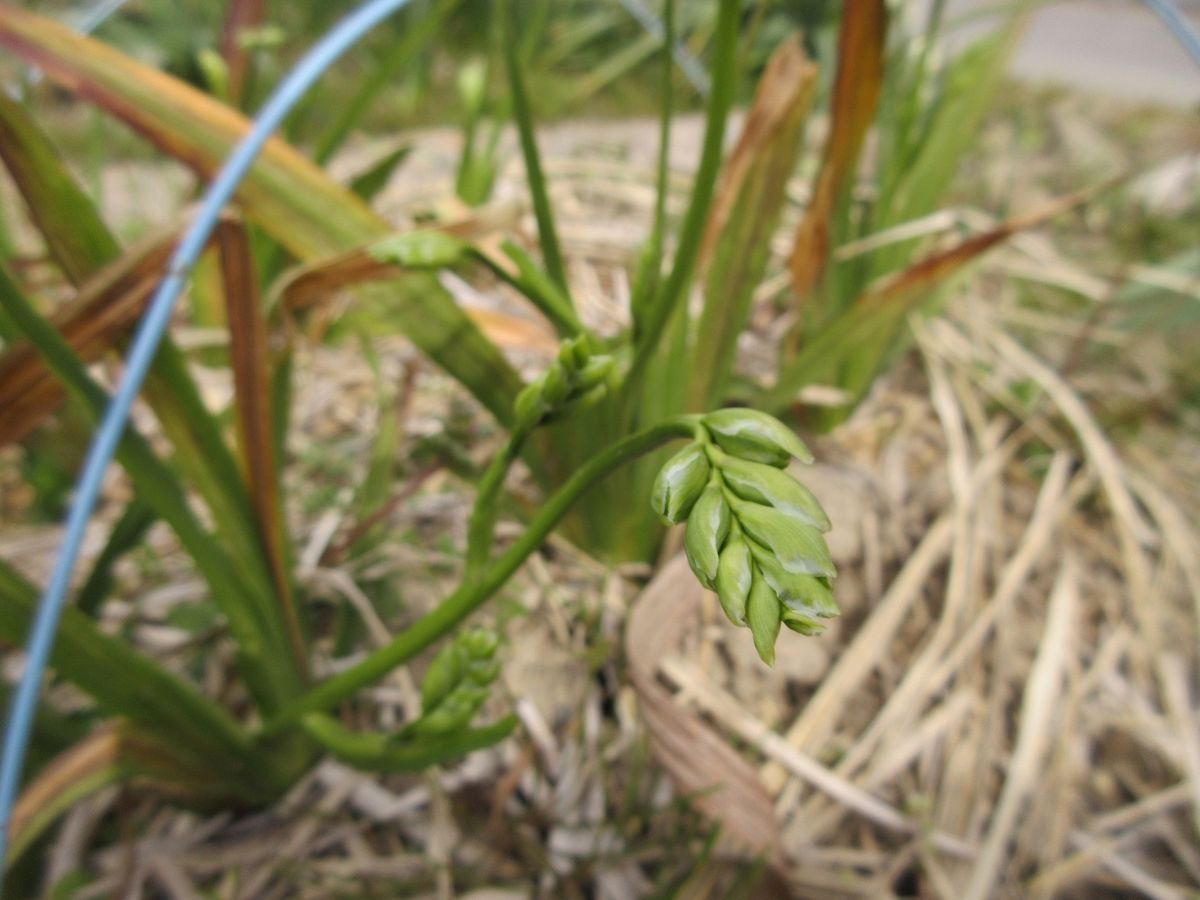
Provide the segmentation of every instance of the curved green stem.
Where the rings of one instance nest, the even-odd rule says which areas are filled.
[[[393,736],[376,733],[361,733],[347,729],[330,716],[319,713],[310,713],[301,719],[304,730],[335,757],[361,770],[380,772],[418,771],[453,758],[494,745],[512,732],[517,724],[516,716],[508,715],[492,725],[464,729],[448,734],[423,738],[417,741],[397,741]]]
[[[579,498],[612,471],[671,440],[695,437],[699,418],[695,416],[676,416],[621,440],[600,452],[579,469],[545,504],[518,540],[477,580],[463,584],[430,613],[406,629],[387,645],[375,651],[356,665],[333,677],[289,704],[264,726],[260,736],[270,736],[298,723],[306,714],[327,709],[377,680],[427,647],[472,613],[512,576],[528,556],[536,550]]]
[[[476,580],[488,562],[498,510],[500,493],[509,469],[519,456],[529,432],[519,428],[509,438],[504,448],[491,462],[480,481],[473,509],[469,520],[465,570],[463,580],[468,584]]]
[[[573,337],[584,332],[585,328],[578,316],[569,297],[562,292],[551,278],[539,269],[529,255],[517,244],[509,239],[501,243],[501,250],[517,267],[518,273],[515,277],[502,266],[489,254],[474,246],[468,250],[473,257],[491,271],[494,275],[527,298],[551,323],[561,337]]]

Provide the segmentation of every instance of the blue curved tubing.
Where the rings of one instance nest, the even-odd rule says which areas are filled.
[[[3,883],[11,812],[17,791],[40,687],[88,521],[94,511],[103,477],[123,434],[132,405],[139,392],[182,291],[223,210],[272,133],[320,76],[343,54],[384,18],[404,7],[410,0],[369,0],[330,31],[298,63],[261,108],[248,135],[238,145],[208,189],[197,217],[179,244],[139,326],[126,361],[125,373],[95,435],[78,482],[76,497],[68,516],[65,534],[48,587],[42,597],[26,648],[26,667],[10,708],[0,761],[0,887]]]
[[[1173,0],[1146,0],[1147,5],[1155,12],[1191,57],[1196,64],[1200,66],[1200,35],[1185,16]]]

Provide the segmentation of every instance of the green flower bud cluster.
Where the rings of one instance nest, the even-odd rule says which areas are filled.
[[[515,428],[528,430],[561,417],[581,402],[598,396],[598,389],[606,384],[613,369],[613,359],[608,356],[592,356],[586,335],[563,341],[557,358],[546,371],[522,390],[515,400]]]
[[[725,614],[736,625],[750,627],[757,652],[766,663],[773,664],[775,643],[782,624],[802,634],[820,633],[823,619],[840,614],[832,590],[836,572],[823,535],[830,527],[829,519],[812,493],[784,470],[792,458],[811,464],[812,454],[788,427],[764,413],[748,409],[725,409],[702,417],[696,440],[669,459],[657,475],[651,501],[658,515],[669,525],[686,521],[685,550],[691,568],[703,585],[717,594]]]
[[[494,658],[499,639],[491,632],[476,629],[464,633],[442,648],[427,671],[421,688],[422,716],[402,730],[403,737],[442,735],[449,734],[466,727],[489,695],[490,687],[499,673],[499,665]]]

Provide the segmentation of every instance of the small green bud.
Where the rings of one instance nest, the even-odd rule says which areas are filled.
[[[732,623],[738,626],[746,626],[746,607],[753,576],[753,564],[748,544],[738,535],[732,535],[721,551],[715,581],[716,591],[723,610]]]
[[[702,447],[694,442],[671,457],[660,470],[653,485],[652,496],[652,507],[667,524],[675,524],[685,520],[704,489],[709,477],[709,465]]]
[[[578,367],[575,354],[574,342],[570,341],[565,341],[561,344],[557,359],[559,363],[567,373],[573,373]]]
[[[519,392],[514,402],[514,412],[515,424],[519,427],[531,428],[537,425],[549,410],[544,401],[544,376],[538,376]]]
[[[597,356],[589,359],[579,371],[578,380],[578,388],[580,392],[587,392],[605,383],[614,369],[615,362],[611,356]]]
[[[689,515],[685,535],[685,551],[690,565],[697,577],[705,587],[713,589],[718,568],[720,551],[729,532],[730,522],[730,510],[719,487],[711,483],[703,492]]]
[[[839,615],[840,611],[834,598],[829,579],[807,575],[787,572],[765,548],[755,544],[751,551],[764,577],[778,596],[783,605],[797,613],[820,618],[830,618]]]
[[[487,687],[464,684],[457,687],[433,709],[411,724],[406,730],[408,735],[430,735],[450,733],[466,726],[486,700],[489,693]]]
[[[787,607],[782,607],[782,623],[791,630],[806,636],[814,636],[820,634],[824,631],[824,624],[810,616],[795,611]]]
[[[567,398],[570,388],[567,375],[562,366],[556,363],[551,365],[544,375],[543,399],[547,406],[553,409],[561,405]]]
[[[768,550],[786,573],[836,577],[836,571],[823,537],[818,530],[775,508],[735,500],[737,519],[748,535]]]
[[[432,710],[450,694],[461,681],[466,665],[465,653],[457,641],[452,641],[443,646],[428,669],[423,680],[421,689],[422,709],[426,711]]]
[[[731,408],[716,411],[705,416],[703,422],[719,446],[729,454],[749,460],[779,467],[786,466],[791,456],[805,463],[812,463],[813,457],[809,450],[792,431],[776,419],[757,410],[742,408]]]
[[[747,602],[747,620],[752,633],[754,645],[761,659],[768,665],[773,665],[775,657],[775,645],[781,625],[781,606],[776,596],[765,580],[756,574],[751,586]]]
[[[574,368],[581,369],[588,363],[591,358],[591,351],[589,345],[587,335],[581,335],[575,339],[571,345],[573,357]]]
[[[457,640],[471,660],[490,660],[494,655],[499,643],[497,635],[493,632],[478,628],[461,635]]]
[[[499,662],[493,659],[477,660],[470,663],[465,673],[464,681],[469,681],[480,686],[490,685],[499,674],[500,668]]]
[[[745,500],[771,506],[781,511],[795,516],[823,532],[828,531],[831,525],[827,515],[812,492],[786,472],[771,466],[726,455],[720,463],[721,474],[727,486],[739,497]]]

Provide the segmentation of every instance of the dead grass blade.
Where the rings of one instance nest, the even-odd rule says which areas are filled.
[[[832,222],[839,199],[853,177],[864,138],[874,117],[882,86],[887,27],[887,12],[884,0],[861,0],[845,6],[838,44],[838,68],[833,91],[830,130],[812,200],[796,232],[789,263],[794,291],[800,303],[820,281],[830,254]]]
[[[1009,219],[988,230],[965,239],[951,247],[928,255],[868,290],[857,302],[866,307],[891,305],[909,296],[928,293],[933,287],[961,270],[986,252],[1017,234],[1044,225],[1061,215],[1084,204],[1119,183],[1116,178],[1098,185],[1057,198],[1038,210]]]
[[[1061,375],[1014,340],[998,330],[992,330],[993,343],[1000,356],[1032,378],[1047,394],[1075,431],[1088,457],[1095,467],[1121,531],[1132,539],[1129,549],[1157,545],[1157,533],[1138,508],[1128,484],[1121,461],[1115,449],[1085,404]]]
[[[1076,561],[1068,555],[1064,562],[1050,599],[1047,621],[1038,653],[1026,684],[1015,748],[997,807],[964,896],[968,900],[981,900],[992,895],[1007,846],[1025,802],[1040,780],[1039,766],[1051,741],[1056,703],[1063,690],[1063,678],[1072,652],[1078,594],[1078,574]]]
[[[138,244],[86,282],[72,301],[53,317],[52,323],[85,363],[95,362],[127,336],[138,321],[176,241],[177,231],[152,237]],[[30,342],[22,340],[5,349],[0,356],[0,447],[20,440],[60,407],[66,396],[65,390]]]
[[[838,382],[857,397],[867,389],[896,339],[907,315],[922,305],[938,285],[1014,235],[1042,225],[1089,200],[1120,182],[1117,178],[1055,200],[1040,209],[1006,221],[982,233],[969,237],[949,248],[931,254],[865,290],[844,313],[807,338],[799,353],[781,370],[776,385],[757,400],[764,409],[786,409],[805,385]]]
[[[626,629],[625,646],[631,676],[655,754],[674,781],[679,792],[691,798],[696,807],[722,826],[722,838],[744,852],[762,856],[775,867],[782,862],[781,838],[772,803],[754,769],[732,748],[727,740],[691,712],[679,706],[657,677],[660,660],[678,643],[687,621],[697,615],[703,592],[681,555],[667,564],[645,589],[633,608]]]
[[[920,825],[905,816],[898,810],[791,747],[786,740],[741,708],[738,701],[704,677],[703,672],[693,664],[674,659],[666,659],[662,665],[664,674],[686,691],[707,713],[797,777],[809,783],[846,807],[887,830],[907,834],[917,834]],[[935,833],[927,836],[933,846],[965,859],[975,854],[969,844],[951,835]]]
[[[759,83],[738,142],[723,171],[702,244],[700,264],[706,268],[704,306],[692,363],[691,402],[692,409],[706,409],[719,400],[716,395],[727,378],[737,346],[728,336],[744,330],[756,287],[761,281],[768,260],[770,240],[776,228],[786,195],[785,184],[794,169],[817,80],[817,67],[807,59],[797,38],[783,43],[773,55]]]
[[[260,298],[252,250],[247,232],[240,223],[226,219],[217,230],[220,265],[230,337],[230,361],[234,383],[238,445],[251,508],[295,656],[298,661],[306,660],[307,654],[299,623],[293,587],[287,562],[287,538],[280,493],[278,460],[271,404],[271,383],[269,339],[266,320]]]
[[[845,708],[848,697],[874,668],[920,594],[931,573],[944,559],[951,546],[953,517],[947,512],[931,526],[868,620],[856,635],[786,735],[789,745],[800,749],[815,750],[833,733],[841,710]],[[775,792],[782,788],[788,775],[779,765],[769,765],[763,773],[768,790]]]

